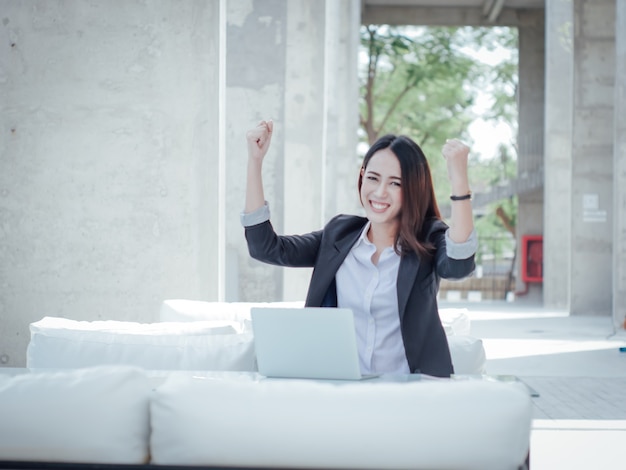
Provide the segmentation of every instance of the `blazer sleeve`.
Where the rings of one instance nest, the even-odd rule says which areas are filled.
[[[269,220],[256,225],[245,227],[245,235],[251,257],[257,260],[270,264],[289,267],[314,267],[322,237],[322,231],[317,231],[302,235],[278,236]]]
[[[472,274],[475,269],[475,260],[473,254],[467,258],[463,259],[458,259],[450,258],[447,253],[446,240],[446,231],[448,227],[443,221],[435,220],[429,230],[428,238],[435,247],[435,269],[438,276],[442,278],[453,279],[462,279]]]

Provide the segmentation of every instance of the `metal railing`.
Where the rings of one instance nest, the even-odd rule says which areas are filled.
[[[439,298],[452,301],[458,300],[462,301],[503,300],[507,299],[507,295],[515,290],[515,240],[506,235],[479,238],[479,247],[476,257],[477,268],[473,275],[462,280],[450,280],[442,279],[440,285]]]

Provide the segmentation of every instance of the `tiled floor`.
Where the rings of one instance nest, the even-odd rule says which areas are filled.
[[[533,398],[536,419],[574,420],[626,420],[626,377],[599,378],[591,377],[524,377],[522,381],[538,392],[539,396]]]
[[[626,347],[626,333],[622,330],[615,330],[611,317],[571,316],[564,312],[546,310],[540,307],[524,306],[502,302],[483,303],[441,303],[446,307],[467,308],[471,323],[471,334],[483,340],[487,357],[487,373],[497,375],[515,375],[539,395],[532,398],[535,406],[531,443],[530,470],[626,470],[626,353],[620,351],[620,347]]]

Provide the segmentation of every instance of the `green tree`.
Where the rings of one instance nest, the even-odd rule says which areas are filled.
[[[476,218],[476,229],[483,238],[501,238],[501,242],[496,244],[496,254],[500,254],[505,251],[514,249],[516,230],[517,208],[517,197],[496,201],[490,204],[480,212],[480,216]],[[503,184],[515,178],[517,173],[517,162],[510,148],[502,144],[499,148],[497,157],[489,160],[481,160],[476,156],[472,156],[470,162],[472,169],[473,177],[480,182],[477,191],[484,191],[491,187]]]
[[[433,175],[437,199],[445,205],[449,191],[445,162],[440,156],[441,146],[446,138],[459,137],[472,144],[467,128],[475,118],[474,105],[480,93],[488,92],[492,99],[492,107],[480,117],[486,120],[504,122],[515,131],[517,119],[516,93],[517,89],[517,31],[510,28],[391,27],[382,25],[368,25],[361,28],[362,53],[360,118],[363,140],[370,144],[383,134],[389,133],[409,135],[419,143],[429,160]],[[516,169],[516,157],[510,148],[500,149],[500,157],[488,163],[477,157],[472,160],[471,178],[480,188],[515,176],[509,174]],[[476,52],[482,50],[488,51],[504,47],[511,51],[510,58],[495,64],[486,64],[475,58]],[[491,223],[484,222],[482,230],[489,232],[503,228],[497,217],[488,219]],[[509,217],[515,217],[515,210],[506,205],[501,205]]]
[[[479,237],[479,249],[476,256],[477,264],[490,264],[485,258],[490,259],[492,263],[503,259],[505,254],[513,253],[513,257],[508,267],[508,286],[512,287],[513,272],[515,265],[517,206],[518,200],[516,196],[493,202],[475,212],[475,227]],[[483,186],[476,188],[481,191],[493,186],[504,184],[508,181],[514,179],[517,173],[517,163],[510,146],[500,145],[497,157],[489,160],[482,160],[477,156],[471,156],[471,164],[474,177]]]
[[[474,85],[492,97],[492,105],[481,117],[486,120],[507,123],[513,130],[517,130],[517,118],[518,114],[517,101],[518,79],[518,38],[516,29],[505,27],[489,27],[487,28],[469,28],[472,30],[467,40],[468,47],[477,52],[483,51],[492,52],[504,49],[508,51],[508,57],[486,67]]]
[[[362,93],[361,124],[366,133],[368,144],[372,143],[383,133],[408,131],[421,144],[426,144],[437,137],[444,130],[462,131],[473,117],[466,112],[473,104],[472,97],[463,87],[464,82],[471,77],[475,63],[472,59],[455,51],[455,28],[394,28],[370,25],[362,27],[362,44],[368,54]]]

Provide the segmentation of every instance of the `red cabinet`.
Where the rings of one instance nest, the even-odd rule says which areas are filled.
[[[543,278],[543,235],[524,235],[522,238],[522,245],[521,254],[522,258],[521,269],[521,275],[523,282],[532,283],[542,282]]]

